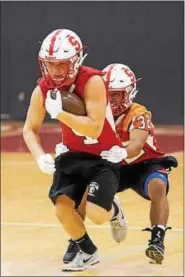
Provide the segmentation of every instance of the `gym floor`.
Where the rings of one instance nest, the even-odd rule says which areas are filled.
[[[1,276],[183,276],[183,185],[183,127],[156,128],[157,137],[163,150],[175,156],[179,163],[179,167],[171,172],[170,177],[171,189],[168,197],[170,205],[170,214],[168,226],[172,226],[172,230],[168,230],[166,235],[165,242],[166,249],[164,261],[162,265],[158,265],[150,264],[148,259],[145,255],[145,250],[151,233],[140,231],[144,228],[150,226],[149,217],[149,212],[150,202],[146,201],[141,198],[131,190],[119,194],[121,199],[123,208],[128,219],[129,228],[128,235],[125,241],[119,244],[112,240],[108,225],[95,226],[90,220],[86,219],[86,224],[88,232],[99,249],[101,259],[100,263],[83,272],[71,273],[67,273],[61,272],[62,257],[68,245],[68,236],[60,225],[55,216],[53,207],[47,195],[53,177],[41,173],[32,157],[27,151],[21,136],[22,123],[6,123],[1,126],[2,130],[1,147],[2,147],[1,164],[1,263]],[[49,142],[44,144],[45,150],[53,152],[54,145],[60,141],[60,132],[55,125],[50,126],[46,124],[42,132],[42,138]]]

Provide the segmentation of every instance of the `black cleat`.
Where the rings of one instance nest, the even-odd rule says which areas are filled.
[[[150,258],[153,261],[150,263],[162,264],[162,260],[164,259],[164,254],[165,248],[163,243],[166,230],[169,229],[171,229],[171,227],[168,227],[164,230],[159,227],[156,224],[152,229],[150,228],[143,229],[143,231],[150,231],[151,233],[151,240],[149,240],[149,244],[147,249],[146,250],[146,256]]]
[[[80,249],[77,243],[71,239],[69,241],[69,245],[64,255],[63,259],[63,263],[68,263],[72,261],[76,256],[79,251],[80,251]]]

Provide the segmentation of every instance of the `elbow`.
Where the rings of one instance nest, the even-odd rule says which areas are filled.
[[[94,139],[98,139],[99,138],[101,134],[103,129],[103,125],[101,124],[95,124],[93,130],[93,132],[92,136]]]
[[[37,134],[37,132],[35,130],[31,129],[26,126],[23,127],[23,133],[22,131],[24,141],[28,140],[26,139],[31,135],[29,134],[34,134],[32,133]]]
[[[24,125],[23,129],[22,134],[25,141],[25,137],[26,137],[28,133],[28,129],[27,128],[26,129]]]
[[[22,135],[23,133],[23,138],[25,142],[26,143],[29,136],[30,130],[23,128],[23,132]]]

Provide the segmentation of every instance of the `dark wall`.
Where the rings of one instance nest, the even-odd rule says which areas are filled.
[[[154,124],[183,124],[183,64],[184,60],[183,29],[183,2],[169,1],[143,2],[83,2],[29,2],[23,1],[21,2],[1,2],[1,85],[2,113],[10,113],[12,120],[24,120],[32,91],[40,74],[37,59],[40,43],[49,32],[59,28],[67,28],[77,32],[84,44],[89,46],[90,52],[85,64],[102,69],[110,63],[117,62],[129,65],[138,77],[144,77],[139,85],[140,91],[137,97],[137,101],[147,106],[153,113]]]

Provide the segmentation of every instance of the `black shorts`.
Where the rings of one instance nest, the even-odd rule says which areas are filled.
[[[120,176],[120,180],[118,192],[121,192],[126,190],[130,188],[131,189],[133,190],[145,199],[150,200],[145,187],[147,178],[151,176],[151,178],[156,175],[152,174],[156,172],[158,173],[160,178],[163,179],[166,184],[167,189],[166,190],[168,194],[169,188],[168,174],[171,169],[171,167],[177,167],[177,161],[174,157],[170,156],[165,156],[167,157],[158,158],[154,160],[148,160],[137,164],[122,166],[121,169]],[[167,171],[163,171],[163,169],[166,169]]]
[[[61,155],[55,159],[56,169],[54,174],[53,183],[51,187],[49,192],[49,196],[53,203],[55,204],[57,196],[64,194],[66,195],[76,203],[76,209],[79,205],[82,199],[86,189],[89,185],[89,190],[87,200],[96,204],[104,208],[109,211],[111,209],[112,203],[114,196],[118,189],[119,185],[120,167],[122,166],[119,164],[113,164],[107,161],[102,159],[101,157],[86,153],[80,152],[68,152]]]
[[[121,165],[112,165],[110,166],[102,164],[102,165],[94,176],[89,184],[87,199],[87,201],[88,201],[97,205],[103,208],[108,211],[110,211],[112,206],[113,199],[119,187],[119,185],[120,169]]]

